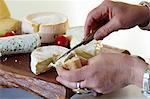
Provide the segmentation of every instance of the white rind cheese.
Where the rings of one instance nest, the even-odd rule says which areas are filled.
[[[0,52],[1,56],[4,55],[14,54],[23,53],[27,53],[31,52],[36,48],[40,46],[41,44],[40,36],[37,34],[27,34],[25,35],[19,35],[15,36],[5,37],[0,38]]]
[[[68,21],[67,17],[60,13],[52,12],[40,12],[42,13],[37,13],[26,16],[23,21],[22,25],[22,29],[24,33],[39,33],[41,35],[42,39],[42,43],[50,43],[54,42],[54,37],[55,35],[64,34],[68,28]]]
[[[41,73],[45,72],[50,69],[51,66],[49,64],[53,62],[55,62],[56,58],[57,58],[64,53],[70,49],[68,49],[60,46],[56,46],[55,45],[51,46],[48,46],[40,47],[34,50],[31,54],[31,71],[35,74],[37,75]]]
[[[71,38],[70,47],[72,48],[81,42],[84,38],[84,27],[82,26],[76,26],[78,27],[73,27],[69,29],[66,33],[66,35],[70,37]],[[97,48],[100,47],[98,48],[102,47],[101,44],[101,42],[99,41],[94,40],[85,45],[83,45],[76,49],[79,50],[81,53],[81,51],[87,53],[88,53],[94,56],[98,53],[98,50],[101,50]]]

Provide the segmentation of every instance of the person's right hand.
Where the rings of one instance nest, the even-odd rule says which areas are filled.
[[[95,32],[94,38],[98,40],[98,39],[102,39],[114,31],[116,31],[120,29],[126,29],[131,28],[137,25],[144,26],[145,26],[149,23],[150,17],[150,13],[149,9],[145,6],[135,5],[128,4],[120,2],[116,2],[108,0],[105,0],[104,2],[90,12],[87,17],[85,25],[85,38],[91,30],[99,29]]]

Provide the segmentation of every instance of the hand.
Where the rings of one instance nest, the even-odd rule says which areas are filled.
[[[89,34],[91,30],[95,30],[96,29],[97,31],[94,36],[94,38],[98,40],[98,39],[102,39],[114,31],[116,31],[120,29],[126,29],[131,28],[137,25],[144,26],[145,26],[149,23],[150,17],[150,13],[149,9],[145,6],[135,5],[128,4],[120,2],[116,2],[108,0],[105,0],[103,3],[94,9],[88,14],[85,25],[85,36],[87,36],[88,32]]]
[[[76,83],[79,82],[80,82],[81,89],[82,88],[89,88],[94,90],[99,93],[103,93],[103,94],[111,92],[123,87],[124,87],[130,84],[134,84],[138,86],[142,86],[143,74],[145,67],[146,69],[147,64],[143,61],[137,58],[132,58],[134,57],[124,54],[120,54],[106,53],[102,53],[97,56],[94,57],[89,60],[87,65],[79,69],[73,70],[72,71],[66,70],[61,67],[58,67],[57,70],[59,76],[55,79],[64,85],[72,89],[76,88]]]

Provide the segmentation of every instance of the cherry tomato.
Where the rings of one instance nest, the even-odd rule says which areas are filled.
[[[9,32],[6,32],[4,36],[4,37],[13,36],[15,35],[15,32],[13,31]]]
[[[65,47],[69,47],[70,41],[66,36],[62,35],[58,36],[56,36],[55,39],[55,44],[57,44],[57,45]]]

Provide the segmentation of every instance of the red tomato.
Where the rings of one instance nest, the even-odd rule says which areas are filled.
[[[15,35],[15,32],[13,31],[9,32],[6,32],[4,36],[4,37],[13,36]]]
[[[69,47],[70,41],[66,36],[62,35],[58,36],[56,36],[55,40],[55,44],[60,45],[58,46]]]

